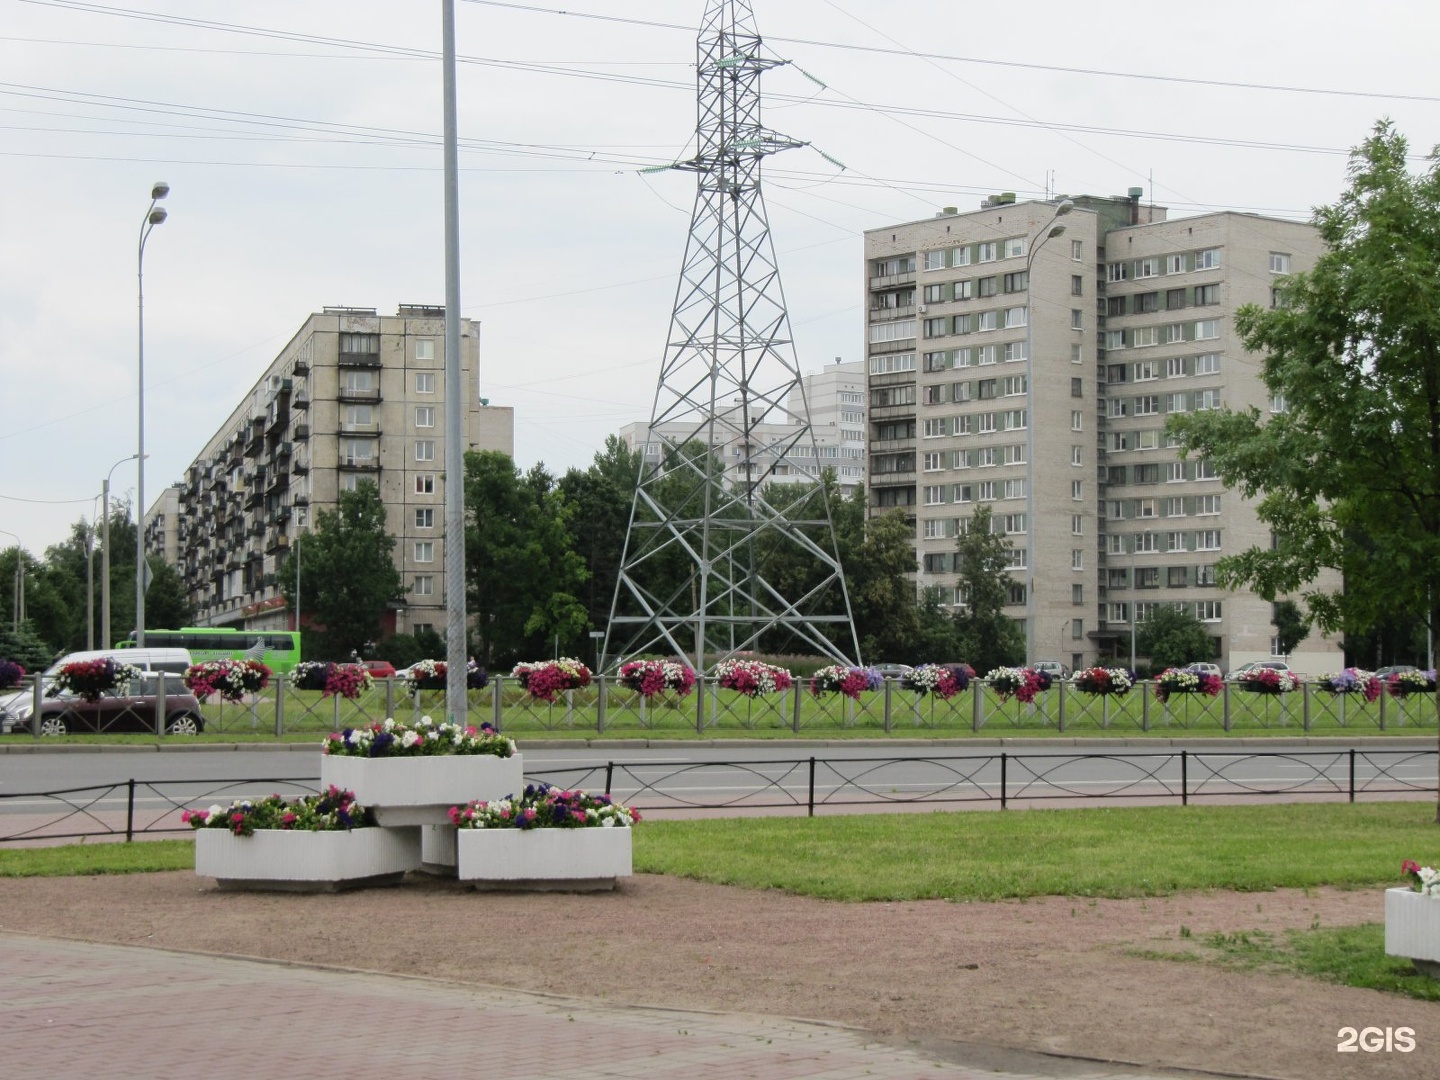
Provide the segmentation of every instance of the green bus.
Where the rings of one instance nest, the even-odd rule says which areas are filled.
[[[195,663],[224,658],[234,659],[259,658],[278,675],[284,675],[294,669],[301,659],[300,632],[279,630],[246,630],[229,627],[192,627],[175,630],[159,629],[145,631],[146,647],[188,649]],[[133,648],[136,644],[133,637],[118,643],[118,648]]]

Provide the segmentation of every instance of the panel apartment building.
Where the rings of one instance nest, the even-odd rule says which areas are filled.
[[[183,480],[164,493],[146,514],[147,550],[170,558],[181,573],[200,625],[227,625],[252,629],[293,629],[275,578],[280,562],[323,510],[337,507],[339,493],[368,480],[379,487],[406,598],[387,620],[387,632],[444,631],[444,538],[445,340],[443,307],[401,306],[395,316],[381,316],[372,308],[328,308],[309,317],[187,469]],[[489,406],[478,397],[478,323],[462,319],[462,384],[466,389],[461,435],[467,449],[513,452],[513,409]]]
[[[1260,359],[1242,350],[1232,316],[1243,304],[1271,305],[1277,277],[1310,268],[1322,245],[1312,226],[1229,211],[1170,221],[1164,208],[1142,205],[1140,188],[1126,197],[1017,202],[1011,195],[994,196],[973,213],[947,208],[933,218],[870,230],[865,235],[871,513],[903,508],[916,524],[917,582],[958,604],[955,544],[977,507],[987,504],[1012,545],[1009,615],[1026,624],[1030,660],[1055,659],[1077,668],[1111,657],[1129,663],[1131,631],[1164,604],[1181,606],[1206,623],[1222,667],[1273,656],[1272,605],[1251,593],[1217,588],[1215,560],[1270,541],[1250,502],[1221,484],[1205,461],[1183,460],[1163,429],[1170,414],[1217,407],[1276,409],[1258,376]],[[1342,666],[1338,644],[1315,634],[1296,649],[1291,666],[1314,673]]]
[[[765,482],[790,483],[813,482],[825,468],[833,468],[840,492],[847,498],[865,483],[865,369],[863,361],[838,361],[802,377],[803,403],[798,390],[792,392],[785,410],[794,417],[808,414],[817,456],[812,459],[809,446],[795,446],[782,461],[766,460],[762,454],[751,464],[758,477],[763,472],[768,474]],[[648,464],[659,464],[662,444],[659,439],[651,439],[649,424],[633,423],[623,426],[618,435],[629,451],[643,453]],[[717,446],[715,451],[725,463],[727,480],[734,484],[748,478],[741,475],[742,448],[735,443]],[[793,425],[761,423],[756,434],[764,444],[784,442],[787,430],[795,430]],[[695,425],[686,423],[662,424],[662,433],[673,439],[684,437]],[[731,431],[725,426],[720,433]]]

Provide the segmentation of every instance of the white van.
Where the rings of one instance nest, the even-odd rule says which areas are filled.
[[[65,664],[109,658],[118,663],[128,664],[139,668],[144,672],[163,672],[174,675],[182,675],[192,664],[191,654],[187,648],[150,648],[146,647],[75,652],[64,656],[45,670],[43,674],[44,678],[53,678]]]

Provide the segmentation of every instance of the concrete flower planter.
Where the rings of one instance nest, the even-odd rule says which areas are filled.
[[[457,829],[458,878],[483,890],[590,891],[613,889],[617,878],[632,875],[631,827],[605,828]]]
[[[1387,954],[1412,959],[1417,970],[1434,978],[1440,978],[1440,897],[1429,896],[1404,888],[1390,888],[1385,893],[1385,950]]]
[[[500,758],[490,754],[387,758],[366,758],[327,754],[321,757],[321,788],[331,784],[353,791],[361,804],[373,810],[380,826],[448,825],[448,809],[477,799],[489,801],[520,793],[524,785],[521,755]]]
[[[392,829],[370,827],[344,831],[322,831],[258,830],[246,838],[215,827],[196,830],[196,874],[216,879],[221,889],[310,892],[334,892],[350,888],[397,883],[407,871],[419,868],[421,857],[419,828]]]

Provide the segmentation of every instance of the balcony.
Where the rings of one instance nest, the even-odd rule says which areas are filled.
[[[297,441],[307,440],[310,436],[310,425],[307,423],[298,423],[293,426],[291,434],[293,439]]]
[[[340,458],[337,462],[337,466],[342,469],[362,471],[378,472],[380,467],[378,458],[372,457],[355,457],[348,456]]]
[[[378,368],[382,366],[382,361],[379,352],[349,352],[341,350],[338,354],[338,364],[343,367],[355,367]]]
[[[339,434],[346,436],[371,437],[379,437],[381,433],[378,423],[361,424],[357,423],[341,423]]]
[[[309,370],[309,364],[304,358],[297,358],[293,367],[293,374],[299,376],[307,374]]]
[[[290,404],[292,412],[298,410],[307,410],[310,402],[308,395],[303,389],[292,396]]]
[[[342,387],[337,393],[337,400],[341,402],[375,403],[381,401],[381,393],[379,388],[360,389],[346,388]]]

